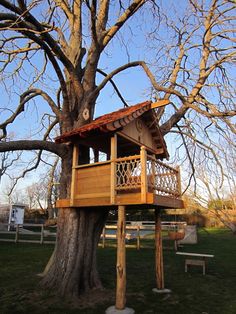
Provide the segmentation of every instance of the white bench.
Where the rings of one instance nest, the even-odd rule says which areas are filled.
[[[182,252],[176,252],[177,255],[181,255],[186,256],[195,257],[194,259],[188,258],[185,259],[185,272],[189,271],[188,270],[188,266],[191,265],[198,266],[202,266],[203,270],[203,275],[205,275],[206,271],[206,262],[207,258],[213,258],[214,256],[215,255],[207,254],[192,253]]]

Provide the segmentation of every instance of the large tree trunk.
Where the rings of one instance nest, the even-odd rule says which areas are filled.
[[[57,227],[57,239],[54,252],[43,274],[42,285],[47,288],[56,288],[60,295],[77,297],[82,294],[92,289],[96,289],[102,287],[97,270],[96,263],[96,254],[98,242],[107,217],[108,211],[101,208],[67,208],[65,209],[59,209],[59,213]],[[62,160],[62,174],[60,184],[60,198],[70,198],[70,191],[72,156],[72,150],[66,158]]]
[[[77,297],[79,295],[92,289],[100,288],[102,287],[97,270],[96,263],[96,252],[97,246],[107,215],[107,211],[99,209],[75,209],[70,208],[66,209],[61,209],[58,220],[57,241],[53,257],[46,273],[42,281],[43,285],[49,288],[56,287],[60,294]]]

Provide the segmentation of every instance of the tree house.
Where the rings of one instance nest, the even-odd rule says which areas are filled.
[[[154,103],[148,101],[101,116],[90,123],[55,138],[57,143],[67,143],[73,145],[73,156],[71,194],[69,199],[61,199],[57,201],[57,207],[62,208],[75,207],[87,208],[92,207],[113,209],[118,207],[117,240],[117,273],[116,306],[107,309],[106,314],[117,313],[117,310],[122,312],[125,307],[126,276],[125,253],[125,209],[130,207],[149,208],[155,208],[155,219],[156,271],[157,291],[164,291],[164,277],[161,230],[161,209],[168,208],[183,208],[183,202],[181,196],[180,171],[166,164],[162,160],[169,157],[165,141],[157,124],[157,116],[154,109],[168,104],[167,99]],[[135,313],[132,309],[125,313]]]
[[[124,205],[130,207],[137,205],[144,207],[175,208],[182,208],[180,177],[179,170],[169,166],[160,160],[168,158],[168,154],[165,141],[156,122],[156,114],[154,109],[161,106],[166,105],[169,101],[163,100],[156,103],[145,102],[104,115],[96,119],[90,123],[56,138],[56,143],[70,143],[74,146],[71,191],[70,199],[62,199],[57,202],[57,207],[88,207],[95,206],[116,207],[120,205]]]

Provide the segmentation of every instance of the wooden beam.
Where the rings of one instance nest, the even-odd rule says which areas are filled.
[[[56,207],[59,208],[66,208],[72,206],[70,201],[72,200],[69,199],[60,199],[56,201]]]
[[[157,289],[160,290],[164,289],[164,278],[163,259],[163,252],[162,243],[161,224],[161,213],[159,209],[155,209],[155,249],[156,247],[155,255],[156,273],[156,277]]]
[[[161,207],[164,208],[174,209],[179,208],[184,208],[184,202],[180,199],[175,198],[177,197],[171,197],[159,195],[153,194],[153,199],[154,197],[153,204]]]
[[[155,102],[151,104],[151,109],[153,109],[161,107],[166,105],[170,103],[170,101],[168,100],[162,100]]]
[[[116,301],[115,308],[118,310],[122,310],[125,308],[126,300],[126,261],[125,240],[125,228],[126,224],[125,213],[125,206],[118,206],[118,212],[117,233],[117,262],[116,266],[117,276],[116,297]]]

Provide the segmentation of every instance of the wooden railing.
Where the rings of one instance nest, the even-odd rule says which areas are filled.
[[[144,193],[149,191],[159,195],[174,197],[180,197],[181,195],[180,174],[179,169],[176,169],[160,161],[149,155],[144,155],[145,161],[142,161],[142,154],[140,155],[132,156],[125,158],[120,158],[116,160],[116,177],[117,179],[115,188],[117,191],[124,190],[128,191],[140,189],[140,190],[144,190]]]
[[[178,168],[176,169],[160,161],[155,159],[155,157],[149,156],[148,155],[147,162],[147,173],[148,187],[155,192],[155,194],[166,196],[179,197],[181,196],[180,170]]]
[[[117,158],[104,162],[80,166],[75,167],[76,178],[74,185],[74,190],[73,194],[76,199],[95,197],[105,197],[110,195],[111,199],[111,204],[115,202],[116,193],[130,193],[134,192],[143,194],[143,202],[145,202],[145,195],[148,192],[164,196],[179,198],[181,195],[180,176],[179,169],[176,169],[162,162],[147,154],[145,149],[141,149],[141,154],[127,157]],[[79,182],[83,182],[82,186]]]
[[[118,191],[121,190],[125,190],[136,189],[141,187],[141,160],[140,155],[136,155],[134,156],[133,156],[121,158],[116,159],[116,185],[115,189]]]

